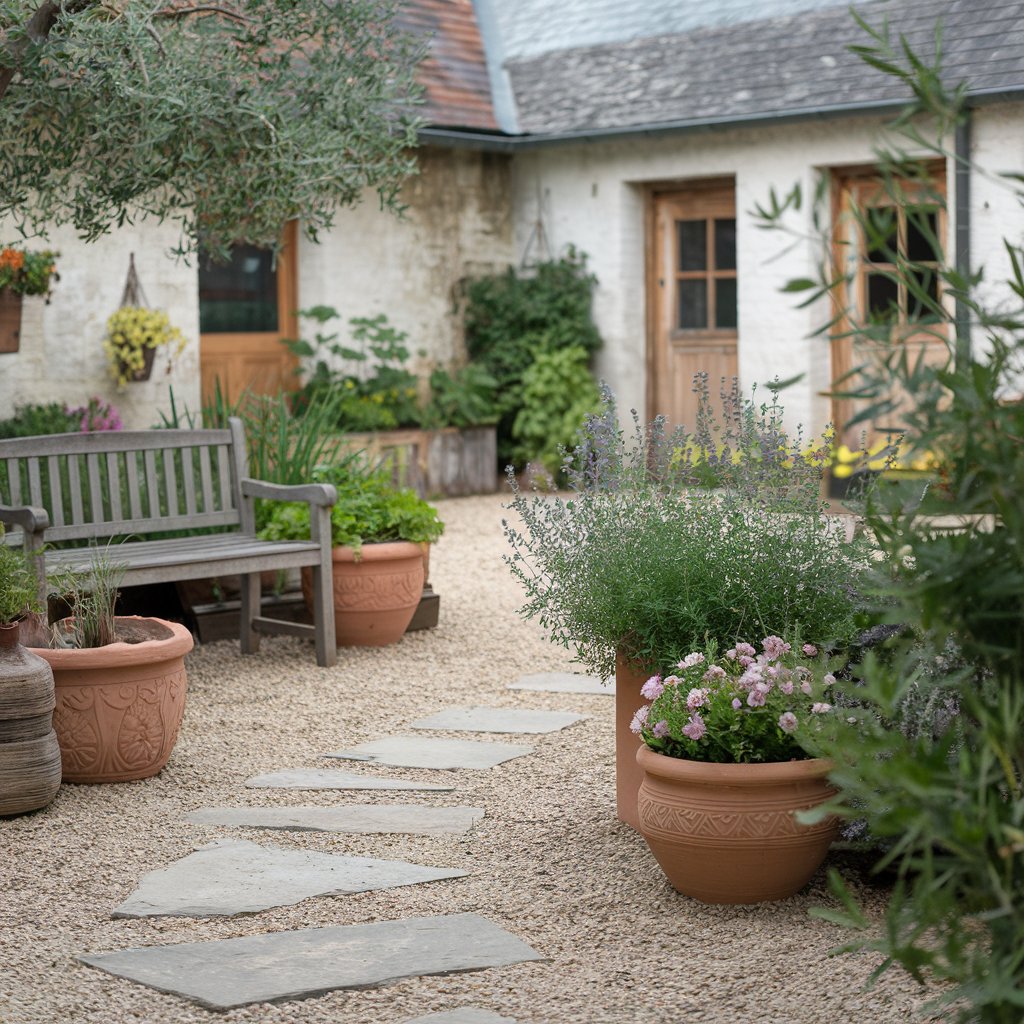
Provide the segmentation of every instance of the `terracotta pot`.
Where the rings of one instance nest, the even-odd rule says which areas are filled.
[[[193,647],[192,635],[184,626],[156,618],[117,617],[118,632],[127,631],[144,638],[138,643],[118,642],[95,649],[33,649],[52,667],[56,689],[56,708],[52,719],[61,750],[64,782],[103,783],[143,779],[155,775],[168,763],[184,713],[187,680],[183,658]]]
[[[783,899],[798,892],[817,871],[839,829],[839,821],[831,817],[808,827],[797,822],[793,812],[816,806],[836,792],[826,779],[831,764],[819,759],[761,764],[714,764],[667,757],[641,745],[636,758],[644,773],[638,799],[640,831],[675,890],[707,903],[744,904]]]
[[[0,816],[15,815],[42,808],[51,802],[58,790],[61,780],[61,758],[57,738],[52,726],[52,714],[55,704],[53,676],[48,664],[19,643],[19,623],[0,625]]]
[[[637,809],[637,796],[643,777],[643,771],[637,763],[637,751],[643,744],[641,739],[630,731],[630,724],[637,710],[646,702],[640,692],[640,688],[653,672],[635,664],[619,653],[616,659],[615,731],[616,765],[616,814],[619,819],[639,831],[639,821]]]
[[[399,541],[376,544],[363,544],[359,560],[350,547],[334,547],[332,558],[336,638],[339,646],[379,646],[399,641],[412,619],[422,595],[424,576],[423,554],[418,544]],[[307,606],[311,608],[312,582],[311,569],[302,569],[302,587]]]

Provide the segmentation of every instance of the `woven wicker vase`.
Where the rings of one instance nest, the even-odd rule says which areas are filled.
[[[89,784],[130,781],[152,777],[166,765],[175,744],[184,713],[187,680],[183,658],[193,648],[193,636],[183,625],[156,618],[118,617],[118,627],[134,632],[141,642],[118,642],[101,647],[84,649],[33,649],[52,666],[56,690],[56,707],[53,718],[62,756],[64,781]]]
[[[424,558],[420,545],[411,542],[398,541],[363,545],[358,561],[351,547],[341,546],[333,548],[332,559],[336,640],[339,646],[380,646],[400,641],[411,621],[422,596],[424,579]],[[302,568],[302,587],[307,606],[312,607],[311,569]]]
[[[793,812],[817,806],[835,792],[826,779],[830,762],[817,759],[763,764],[714,764],[667,757],[641,745],[636,758],[644,773],[638,796],[639,829],[675,890],[707,903],[746,904],[783,899],[796,893],[809,881],[822,862],[839,829],[839,821],[833,817],[808,827],[797,822]]]
[[[52,726],[52,714],[55,704],[53,676],[48,664],[18,643],[19,627],[17,623],[0,625],[0,815],[4,816],[24,813],[44,807],[55,797],[61,781],[61,758],[57,737]]]

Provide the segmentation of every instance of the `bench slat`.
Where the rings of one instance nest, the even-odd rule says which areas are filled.
[[[30,504],[37,507],[45,507],[42,488],[40,470],[40,460],[37,458],[28,459],[28,479],[30,500]]]
[[[84,523],[83,499],[82,495],[79,456],[73,455],[68,457],[67,463],[68,473],[68,484],[71,502],[71,523],[76,525]]]
[[[23,505],[21,494],[20,464],[18,460],[12,458],[7,460],[8,483],[10,494],[9,504],[16,506]]]
[[[65,523],[61,460],[55,455],[49,455],[47,459],[47,466],[51,505],[50,510],[52,526],[61,526]]]
[[[108,478],[108,487],[110,502],[111,518],[114,522],[122,519],[123,515],[121,496],[122,482],[120,468],[122,460],[120,454],[115,452],[109,452],[106,459]]]
[[[195,476],[194,448],[183,448],[182,453],[182,463],[183,483],[185,495],[185,511],[187,515],[193,516],[197,515]]]
[[[177,481],[174,451],[164,451],[163,456],[164,473],[166,488],[166,495],[167,515],[175,517],[179,514]]]
[[[219,502],[217,506],[220,510],[233,507],[233,493],[230,463],[230,446],[224,445],[216,448],[219,486]]]
[[[211,449],[205,446],[200,449],[200,466],[203,512],[210,512],[214,510],[213,490],[211,464]]]
[[[105,521],[103,498],[103,489],[100,476],[100,468],[99,455],[95,453],[89,453],[85,455],[90,495],[91,517],[92,521],[100,523]]]
[[[152,449],[144,450],[143,456],[146,490],[146,501],[149,519],[159,520],[162,516],[157,478],[156,459],[156,451]]]

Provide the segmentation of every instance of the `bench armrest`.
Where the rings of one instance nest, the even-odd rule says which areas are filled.
[[[281,485],[248,478],[240,481],[241,494],[250,498],[304,502],[317,506],[331,507],[337,502],[337,490],[333,485],[323,484]]]
[[[28,535],[38,535],[41,543],[42,535],[50,524],[47,511],[41,508],[29,506],[12,506],[0,505],[0,523],[9,524],[21,527],[25,532],[27,541]]]

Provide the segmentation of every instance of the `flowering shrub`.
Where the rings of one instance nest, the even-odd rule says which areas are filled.
[[[20,295],[38,295],[49,296],[53,281],[58,279],[54,262],[57,254],[51,251],[32,252],[8,246],[0,249],[0,288],[8,288],[14,293]]]
[[[116,431],[123,429],[123,423],[116,407],[111,403],[97,396],[93,396],[89,400],[87,405],[74,408],[65,407],[67,414],[78,421],[80,432]]]
[[[828,659],[811,644],[804,644],[797,651],[776,635],[764,638],[760,654],[752,645],[740,641],[719,660],[713,644],[704,653],[692,652],[680,661],[672,674],[651,676],[640,691],[651,703],[638,708],[631,725],[632,731],[642,736],[648,747],[667,756],[714,763],[766,763],[808,758],[800,738],[833,711],[830,689],[836,678],[828,671]]]
[[[119,387],[124,387],[130,379],[143,379],[137,376],[144,369],[146,361],[146,350],[166,345],[174,345],[174,355],[180,354],[185,344],[185,339],[181,331],[172,325],[165,311],[133,306],[123,306],[108,319],[104,348],[110,361],[111,371]]]

